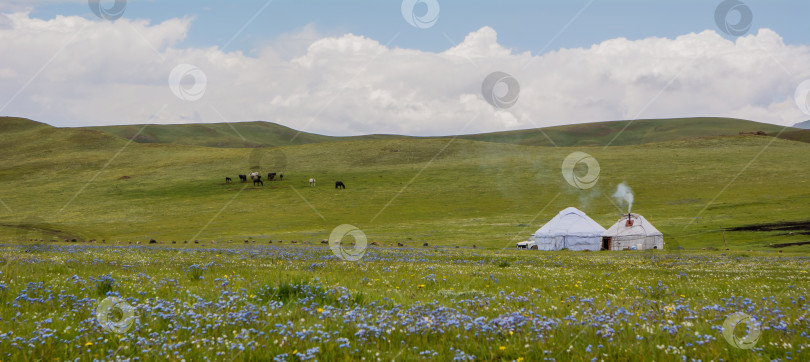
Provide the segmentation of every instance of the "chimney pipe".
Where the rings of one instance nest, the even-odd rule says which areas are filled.
[[[626,222],[626,227],[629,227],[633,226],[634,222],[631,217],[631,215],[632,214],[628,213],[628,218]]]

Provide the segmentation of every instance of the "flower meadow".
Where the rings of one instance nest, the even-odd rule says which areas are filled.
[[[173,248],[158,246],[105,247],[90,245],[41,245],[32,247],[5,245],[0,250],[0,360],[173,360],[354,361],[358,360],[515,361],[590,361],[613,360],[729,361],[741,360],[810,361],[810,306],[808,299],[810,256],[782,256],[775,253],[555,252],[467,249],[370,247],[359,262],[342,261],[325,246],[238,246]],[[747,316],[747,323],[728,326],[731,315]]]

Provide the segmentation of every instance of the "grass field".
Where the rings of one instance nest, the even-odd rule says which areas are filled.
[[[133,358],[144,360],[446,360],[563,361],[636,360],[681,361],[787,360],[806,361],[810,356],[810,326],[808,296],[810,258],[769,256],[761,253],[617,253],[531,252],[460,249],[369,248],[360,263],[341,261],[324,246],[246,246],[182,248],[146,247],[43,246],[39,247],[2,247],[0,297],[6,307],[0,309],[0,357],[7,360],[111,360]],[[740,339],[748,334],[745,322],[734,327],[726,320],[738,312],[752,317],[752,349],[735,348],[723,335],[724,325]],[[104,298],[119,298],[117,307],[109,309]]]
[[[803,133],[790,129],[794,141],[766,136],[736,134],[760,130],[761,124],[716,119],[640,122],[609,147],[601,147],[615,137],[620,123],[510,133],[438,138],[378,136],[334,140],[303,134],[299,144],[280,147],[235,148],[240,141],[211,134],[203,127],[158,129],[136,143],[95,129],[60,129],[23,119],[5,118],[0,119],[0,143],[6,156],[0,160],[0,355],[3,360],[321,360],[501,360],[505,361],[694,360],[809,360],[808,244],[771,248],[771,244],[802,244],[810,233],[810,144],[801,141]],[[627,210],[610,197],[622,181],[634,188],[634,212],[642,214],[665,234],[665,250],[638,252],[537,252],[513,248],[565,207],[576,206],[607,227]],[[342,224],[355,225],[373,243],[358,262],[343,261],[320,241]],[[595,187],[581,191],[564,180],[561,162],[573,152],[586,152],[598,160],[600,171]],[[257,186],[239,183],[236,176],[253,170],[284,173],[284,179]],[[344,191],[331,187],[339,179],[348,185]],[[734,316],[752,318],[734,327]],[[548,135],[559,146],[542,145]],[[590,171],[579,166],[574,172],[579,177]],[[226,185],[226,175],[238,181]]]
[[[418,246],[428,244],[504,248],[523,240],[562,209],[575,205],[604,226],[610,226],[625,209],[616,207],[610,196],[617,185],[624,181],[636,191],[634,211],[642,214],[664,233],[669,247],[755,249],[774,243],[806,242],[808,230],[749,232],[731,232],[724,229],[767,223],[806,221],[810,210],[810,144],[752,135],[699,138],[629,146],[593,147],[541,147],[455,139],[403,139],[327,142],[285,147],[242,149],[134,143],[93,130],[59,129],[22,120],[5,122],[0,137],[9,156],[0,160],[0,222],[7,240],[62,237],[123,243],[155,239],[162,243],[195,239],[221,242],[246,239],[320,241],[337,225],[352,224],[364,231],[370,241]],[[573,151],[587,152],[598,160],[601,170],[596,187],[586,190],[575,189],[562,178],[561,161]],[[284,171],[282,182],[266,182],[264,187],[238,183],[224,184],[225,175],[234,178],[255,168],[264,172]],[[347,190],[336,190],[331,186],[336,179],[346,182]],[[783,249],[800,252],[810,251],[807,244]],[[317,187],[308,187],[309,177],[318,179]]]

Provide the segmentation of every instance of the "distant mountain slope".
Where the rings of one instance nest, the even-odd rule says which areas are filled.
[[[34,121],[29,119],[16,117],[0,117],[0,134],[8,134],[12,133],[28,131],[37,129],[42,128],[55,128],[51,126],[44,123]]]
[[[75,150],[89,150],[101,148],[108,146],[119,146],[127,143],[123,139],[102,131],[83,128],[60,128],[23,118],[9,117],[0,117],[0,143],[4,152],[11,154],[15,152],[22,154],[52,153],[56,150],[64,149]]]
[[[522,130],[457,136],[461,139],[536,146],[573,146],[634,145],[699,137],[706,137],[763,131],[769,134],[779,133],[784,127],[738,119],[722,118],[680,118],[625,121],[618,121],[591,123]],[[408,136],[388,135],[369,135],[349,137],[333,137],[298,131],[281,125],[267,122],[243,122],[233,123],[158,125],[148,125],[134,140],[140,143],[167,143],[216,147],[243,147],[278,146],[356,140],[391,139],[402,139]],[[128,139],[137,134],[143,125],[107,126],[89,128],[104,131]],[[795,135],[791,139],[806,141],[805,137]]]
[[[571,146],[636,145],[657,142],[663,142],[689,138],[734,135],[761,131],[773,135],[781,131],[785,127],[738,119],[705,117],[701,118],[654,119],[628,121],[618,121],[590,123],[524,130],[460,136],[463,139],[537,146]]]
[[[705,117],[699,118],[655,119],[602,122],[480,134],[460,135],[458,139],[532,146],[570,146],[637,145],[701,137],[730,136],[742,133],[764,132],[768,135],[780,134],[780,138],[810,143],[810,131],[738,119]],[[104,126],[64,129],[85,134],[107,134],[119,140],[132,138],[139,143],[173,144],[225,148],[269,147],[331,142],[375,140],[434,139],[447,137],[415,137],[396,135],[369,135],[346,137],[336,137],[303,132],[273,123],[257,121],[253,122],[197,124]],[[38,129],[58,129],[46,124],[20,118],[0,117],[0,133]]]
[[[808,129],[810,129],[810,120],[802,122],[798,123],[796,123],[793,127],[793,128]]]
[[[0,148],[3,155],[0,170],[0,179],[7,177],[18,177],[22,173],[35,173],[45,179],[52,173],[60,170],[81,168],[90,163],[97,162],[102,164],[111,157],[103,153],[108,150],[121,150],[127,144],[125,140],[105,132],[89,129],[59,128],[22,118],[0,117]]]
[[[197,124],[148,125],[97,126],[87,128],[106,132],[127,139],[134,138],[134,142],[145,143],[163,143],[228,148],[261,147],[283,146],[351,140],[400,138],[404,136],[371,135],[354,137],[333,137],[298,131],[275,123],[258,121],[252,122]]]

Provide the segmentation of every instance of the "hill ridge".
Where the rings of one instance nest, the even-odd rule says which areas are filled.
[[[39,122],[22,118],[0,117],[0,132],[17,131],[44,126],[60,129],[88,130],[101,131],[114,136],[139,143],[171,144],[223,148],[247,148],[289,146],[315,143],[372,140],[435,139],[454,137],[459,139],[530,146],[570,147],[574,146],[637,145],[702,137],[727,136],[749,133],[764,132],[768,135],[777,135],[781,138],[810,144],[810,131],[734,118],[712,117],[696,117],[606,121],[484,133],[441,136],[414,136],[391,134],[373,134],[354,136],[331,136],[301,131],[273,122],[259,121],[177,124],[144,124],[58,128]]]

